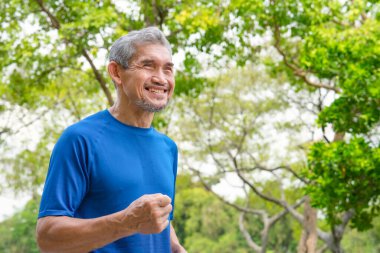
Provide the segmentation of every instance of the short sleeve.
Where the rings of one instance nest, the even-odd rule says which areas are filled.
[[[69,128],[62,135],[54,147],[50,160],[48,172],[43,191],[38,218],[49,216],[66,216],[73,217],[75,213],[82,201],[88,189],[89,179],[88,171],[89,157],[89,145],[85,138],[76,131]]]
[[[173,220],[174,216],[175,196],[176,182],[177,173],[178,163],[178,150],[177,146],[173,141],[173,148],[172,146],[173,154],[173,169],[174,183],[173,187],[174,187],[172,199],[172,203],[173,209],[169,216],[169,219],[172,220]]]

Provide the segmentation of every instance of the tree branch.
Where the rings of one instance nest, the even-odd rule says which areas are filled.
[[[350,209],[350,210],[343,213],[342,222],[343,223],[334,226],[332,230],[333,230],[333,232],[332,234],[335,240],[336,241],[340,241],[343,236],[345,229],[351,218],[354,216],[355,212],[353,209]]]
[[[235,170],[239,178],[246,184],[250,187],[253,192],[261,198],[284,208],[296,219],[302,224],[303,220],[303,216],[299,213],[291,206],[285,201],[279,200],[275,198],[268,196],[261,192],[250,182],[242,175],[237,166],[236,159],[232,157],[235,168]]]
[[[245,228],[244,223],[244,217],[245,213],[244,212],[240,214],[239,219],[239,228],[250,248],[251,248],[255,251],[259,253],[260,251],[261,253],[262,248],[253,241],[249,233]]]
[[[58,30],[61,26],[60,23],[56,17],[44,6],[43,1],[44,0],[35,0],[40,7],[43,12],[47,15],[51,23],[52,27]]]
[[[99,71],[94,64],[92,60],[85,49],[82,49],[82,54],[86,59],[89,63],[92,69],[96,79],[99,83],[102,89],[105,94],[107,99],[110,106],[112,106],[114,103],[112,96],[109,90],[103,77]]]
[[[197,176],[199,179],[201,183],[207,191],[211,193],[221,201],[227,205],[232,207],[239,211],[246,213],[252,213],[250,214],[260,215],[260,216],[264,214],[264,211],[262,210],[246,208],[228,201],[222,197],[218,194],[214,192],[211,188],[204,180],[199,171],[190,166],[188,166],[190,170],[194,172]]]
[[[96,67],[85,49],[82,49],[82,54],[86,59],[91,66],[91,68],[94,74],[96,79],[99,83],[101,87],[101,88],[105,94],[109,105],[112,106],[114,102],[110,91],[109,90],[103,77],[99,71]],[[43,1],[44,0],[35,0],[41,9],[41,11],[47,15],[51,23],[52,27],[58,30],[62,27],[58,19],[44,6]],[[71,41],[69,42],[73,43],[74,45],[76,44]]]
[[[269,223],[272,226],[274,224],[288,213],[288,210],[284,209],[284,210],[271,217],[270,216]],[[293,205],[292,206],[293,209],[295,209],[297,208],[304,203],[305,199],[305,197],[302,198],[296,201],[297,202]]]
[[[309,184],[310,182],[303,178],[298,175],[290,166],[286,165],[281,165],[274,168],[268,168],[262,165],[260,165],[258,164],[251,168],[239,168],[240,171],[253,171],[257,169],[264,171],[270,172],[274,172],[278,170],[284,170],[289,172],[295,177],[301,181],[306,184]]]
[[[326,89],[336,91],[334,92],[339,93],[342,91],[336,87],[335,87],[321,83],[317,83],[310,80],[308,76],[308,72],[303,70],[299,67],[289,61],[288,57],[282,49],[280,43],[281,39],[281,35],[279,27],[277,23],[275,21],[274,26],[274,46],[282,57],[283,57],[283,61],[286,66],[292,70],[295,75],[301,78],[304,82],[310,86],[317,88],[324,88]]]
[[[293,217],[297,219],[302,225],[303,222],[303,216],[299,213],[285,201],[282,201],[267,195],[266,195],[258,190],[255,186],[244,177],[239,170],[238,165],[236,161],[236,158],[232,156],[230,152],[227,152],[230,157],[233,161],[234,167],[237,174],[240,179],[246,184],[247,184],[254,193],[263,199],[273,203],[280,206],[284,208],[291,213]]]

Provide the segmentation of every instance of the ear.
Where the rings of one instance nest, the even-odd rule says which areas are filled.
[[[120,68],[118,64],[116,62],[112,61],[108,64],[108,72],[111,78],[115,84],[115,85],[119,86],[121,85],[121,81],[120,72],[119,73]]]

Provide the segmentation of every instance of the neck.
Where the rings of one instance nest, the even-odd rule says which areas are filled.
[[[118,101],[116,101],[114,105],[109,109],[109,111],[113,117],[114,117],[121,122],[127,125],[143,128],[150,128],[153,120],[154,114],[155,113],[151,112],[144,111],[137,107],[130,104],[124,105]]]

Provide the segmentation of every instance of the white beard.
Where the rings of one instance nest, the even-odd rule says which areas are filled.
[[[166,104],[162,106],[156,106],[148,102],[144,99],[142,99],[135,102],[135,103],[137,106],[145,111],[152,112],[157,112],[161,111],[166,108],[170,101],[169,99]]]

